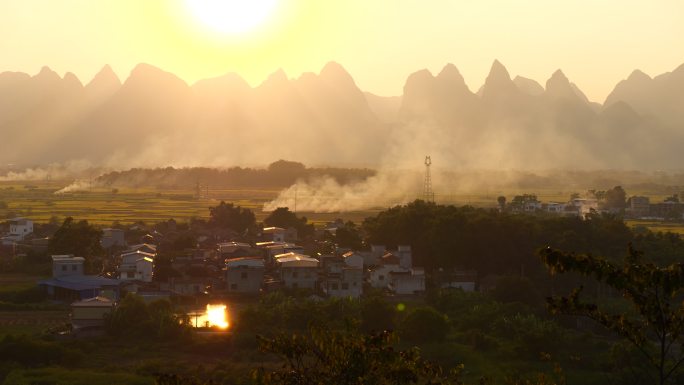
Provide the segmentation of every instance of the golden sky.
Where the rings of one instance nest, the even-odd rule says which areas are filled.
[[[499,59],[513,76],[520,75],[532,78],[543,84],[558,67],[593,100],[601,102],[617,83],[637,67],[652,76],[672,70],[684,62],[684,1],[678,0],[277,0],[277,7],[264,24],[248,32],[236,35],[223,35],[202,25],[191,13],[186,3],[194,0],[0,0],[0,71],[21,71],[35,74],[45,64],[61,74],[71,70],[85,83],[105,64],[110,64],[123,80],[137,63],[146,62],[177,74],[189,83],[228,72],[237,72],[253,85],[257,85],[278,68],[283,68],[291,78],[308,71],[318,72],[327,61],[337,61],[349,71],[363,90],[387,96],[400,94],[406,78],[412,72],[426,67],[436,74],[448,61],[457,65],[473,92],[481,86],[494,59]]]

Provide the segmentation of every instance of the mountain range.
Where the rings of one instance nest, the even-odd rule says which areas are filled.
[[[147,64],[138,64],[123,83],[107,65],[85,86],[72,72],[61,77],[46,66],[34,76],[18,72],[0,72],[0,164],[40,164],[84,161],[116,168],[160,166],[222,166],[264,164],[279,158],[298,160],[308,164],[385,166],[400,167],[421,165],[423,156],[428,154],[444,168],[528,169],[533,168],[591,169],[596,168],[635,169],[677,169],[684,138],[684,66],[653,78],[638,70],[616,85],[603,104],[591,102],[560,70],[553,73],[544,86],[531,79],[511,76],[503,64],[495,60],[483,86],[474,92],[466,84],[457,67],[448,63],[436,76],[424,69],[408,76],[401,96],[383,97],[361,91],[350,74],[339,63],[329,62],[318,74],[306,73],[292,80],[280,69],[254,88],[234,72],[190,85],[175,75]]]

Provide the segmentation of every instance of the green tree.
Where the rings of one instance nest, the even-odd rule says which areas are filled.
[[[443,340],[449,331],[450,327],[447,317],[434,309],[430,307],[420,307],[410,312],[407,316],[401,323],[399,329],[400,335],[405,339],[409,341],[422,343],[423,342],[430,342]]]
[[[665,267],[659,267],[652,263],[644,261],[641,253],[630,247],[626,260],[621,264],[612,263],[604,259],[582,254],[566,253],[548,248],[541,251],[541,258],[552,273],[574,272],[597,279],[621,293],[632,306],[632,312],[612,313],[602,310],[595,304],[580,301],[581,287],[575,290],[567,297],[556,297],[547,299],[548,308],[554,313],[568,314],[589,317],[616,334],[632,343],[643,355],[650,369],[648,373],[653,383],[661,385],[671,383],[684,361],[684,304],[681,299],[684,294],[684,265],[678,263]]]
[[[626,208],[626,193],[624,189],[620,186],[615,186],[614,188],[606,191],[605,194],[605,208],[611,209],[622,210]]]
[[[312,224],[307,224],[307,217],[297,217],[295,213],[291,212],[288,207],[280,207],[269,214],[269,216],[263,221],[266,226],[280,227],[286,229],[290,227],[297,229],[299,237],[304,237],[313,234],[314,229]]]
[[[316,384],[379,384],[461,384],[460,378],[461,365],[454,370],[447,372],[440,367],[425,360],[421,357],[418,349],[398,350],[391,346],[394,339],[390,332],[382,332],[365,335],[349,332],[312,329],[309,335],[281,335],[274,338],[259,338],[261,351],[278,354],[284,362],[283,369],[270,372],[259,370],[254,373],[254,379],[256,384],[289,384],[293,385]]]
[[[210,214],[209,225],[221,228],[227,228],[240,233],[254,230],[256,226],[256,221],[254,213],[251,210],[236,206],[232,203],[228,203],[221,201],[219,205],[214,207],[209,207]]]
[[[102,231],[88,224],[86,220],[75,222],[72,217],[67,217],[64,221],[61,226],[50,239],[48,243],[48,252],[51,254],[72,254],[77,257],[82,257],[86,259],[86,266],[89,270],[93,270],[94,258],[104,256],[104,251],[100,243],[102,235]]]

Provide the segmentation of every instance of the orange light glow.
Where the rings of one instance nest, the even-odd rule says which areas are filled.
[[[207,319],[210,326],[215,326],[220,328],[225,329],[229,327],[229,323],[227,317],[226,305],[218,304],[214,305],[208,304],[206,309]]]

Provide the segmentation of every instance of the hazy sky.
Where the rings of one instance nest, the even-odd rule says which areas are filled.
[[[61,74],[71,70],[85,83],[105,64],[110,64],[123,80],[136,63],[146,62],[175,73],[190,83],[203,78],[236,71],[254,86],[281,66],[292,78],[306,71],[318,72],[327,61],[338,61],[352,74],[362,89],[386,96],[400,94],[406,77],[416,70],[427,68],[436,73],[449,61],[458,67],[472,90],[476,91],[482,84],[494,59],[499,59],[512,74],[533,78],[543,84],[558,67],[593,100],[602,102],[616,83],[637,67],[652,76],[672,70],[684,62],[684,1],[678,0],[277,0],[277,8],[264,24],[249,32],[230,36],[222,35],[206,27],[191,14],[186,3],[194,0],[0,0],[0,71],[21,71],[34,74],[45,64]]]

